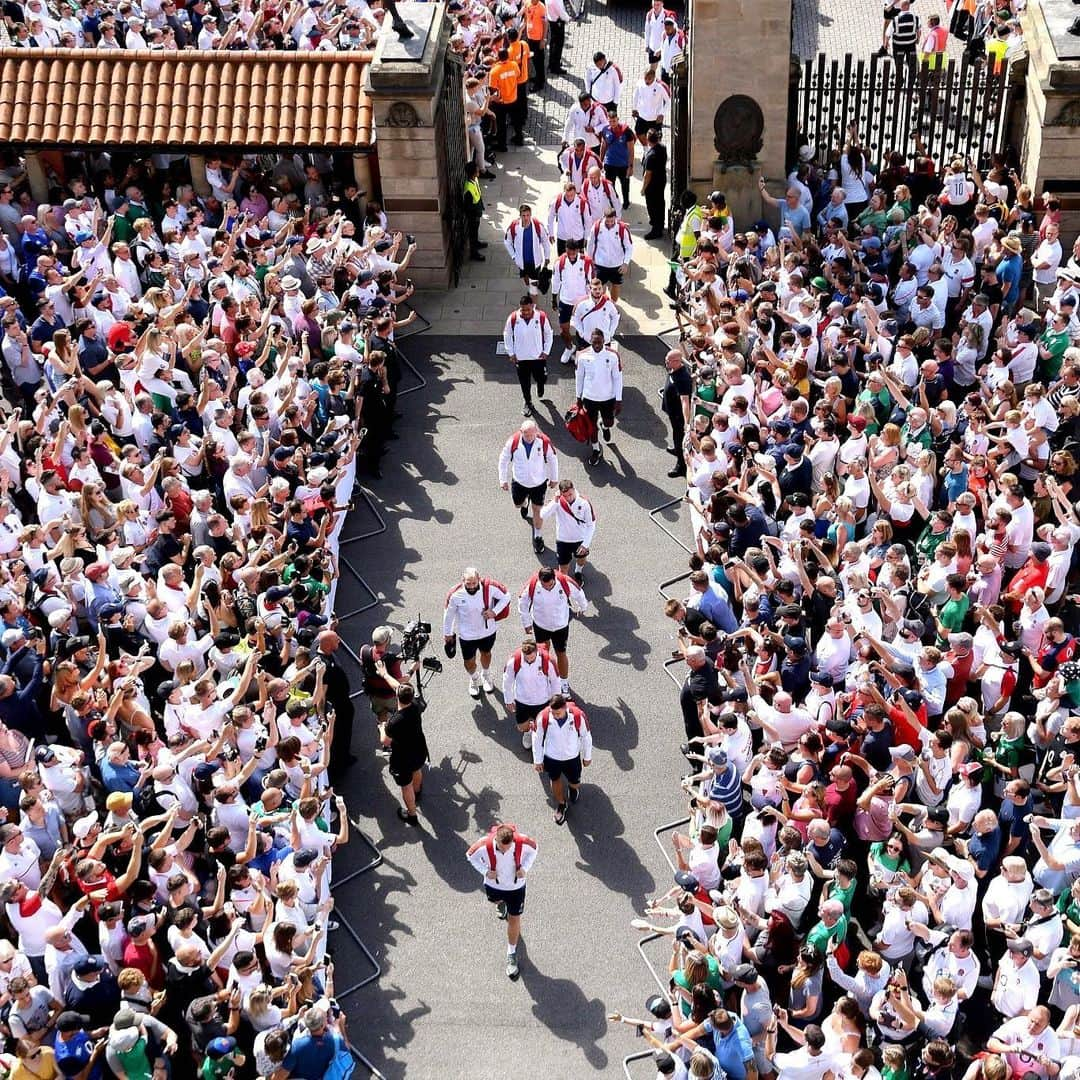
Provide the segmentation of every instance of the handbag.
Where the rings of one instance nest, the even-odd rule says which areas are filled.
[[[553,270],[546,264],[539,269],[537,276],[537,286],[542,294],[547,294],[551,286],[553,275]]]
[[[597,432],[597,425],[582,406],[576,403],[567,412],[564,417],[566,429],[576,441],[583,443],[592,442]]]

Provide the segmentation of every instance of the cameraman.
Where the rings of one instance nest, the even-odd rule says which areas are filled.
[[[398,707],[397,686],[407,682],[420,665],[419,659],[406,671],[402,668],[401,656],[391,651],[392,629],[386,626],[381,626],[372,631],[372,644],[363,646],[360,652],[360,658],[364,681],[363,688],[369,700],[378,725],[385,725],[390,715]]]

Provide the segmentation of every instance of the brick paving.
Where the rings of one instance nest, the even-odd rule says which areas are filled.
[[[870,56],[881,44],[882,15],[883,5],[881,0],[793,0],[793,52],[803,60],[812,59],[821,51],[830,57],[839,57],[848,52],[863,59]],[[944,0],[917,0],[913,7],[925,27],[928,16],[936,13],[941,16],[944,25],[948,25]],[[950,38],[948,53],[957,57],[962,51],[962,43]]]

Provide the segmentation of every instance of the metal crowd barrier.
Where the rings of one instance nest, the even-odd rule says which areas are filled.
[[[657,515],[685,502],[683,496],[677,496],[663,503],[649,511],[649,517],[668,537],[688,554],[695,554],[696,549],[690,546],[668,528],[666,524],[659,519]]]
[[[629,1067],[632,1062],[653,1058],[653,1050],[645,1050],[624,1057],[622,1063],[624,1074],[629,1080],[635,1080]]]
[[[661,839],[661,834],[672,831],[683,826],[689,825],[691,818],[685,817],[676,821],[667,824],[660,827],[654,831],[654,837],[665,859],[668,863],[671,869],[673,875],[678,869]]]

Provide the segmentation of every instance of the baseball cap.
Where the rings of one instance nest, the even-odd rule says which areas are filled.
[[[91,812],[79,818],[72,824],[72,832],[76,839],[82,840],[86,838],[95,825],[99,825],[99,820],[96,812]]]
[[[709,748],[706,753],[706,761],[712,766],[725,766],[728,762],[728,754],[723,748],[714,746]]]
[[[311,864],[318,856],[318,852],[313,848],[301,848],[293,855],[293,865],[302,868]]]
[[[793,652],[803,652],[807,649],[807,644],[804,637],[795,635],[783,635],[784,645]]]
[[[56,759],[55,750],[50,745],[43,745],[36,748],[34,755],[36,763],[49,763]]]
[[[276,602],[290,595],[291,590],[288,586],[281,585],[277,586],[273,586],[266,591],[265,595],[265,599],[271,602]]]
[[[1008,951],[1030,957],[1034,951],[1034,947],[1030,940],[1024,937],[1007,940],[1007,945]]]
[[[950,646],[962,648],[971,648],[973,644],[973,638],[971,634],[962,632],[947,635],[947,641]]]
[[[1044,542],[1036,542],[1031,545],[1030,550],[1032,555],[1040,561],[1044,561],[1048,559],[1052,552],[1051,546]]]
[[[131,809],[133,802],[133,797],[131,793],[127,792],[111,792],[106,800],[106,806],[108,810],[114,813],[125,813]]]
[[[810,677],[812,681],[824,687],[831,688],[834,686],[834,680],[832,674],[826,671],[812,672]]]
[[[674,877],[675,884],[685,891],[690,892],[696,892],[699,887],[699,882],[696,876],[687,871],[680,870],[675,872]]]
[[[915,758],[915,752],[908,744],[900,744],[889,748],[889,754],[895,760],[903,760],[911,763]]]
[[[752,964],[746,963],[742,963],[737,966],[733,972],[734,981],[745,983],[755,982],[759,976],[757,970]]]
[[[215,762],[205,762],[195,766],[193,772],[194,778],[202,782],[209,781],[220,768],[219,764]]]
[[[150,916],[136,916],[128,920],[127,927],[128,933],[134,936],[144,933],[154,925],[154,919]]]
[[[105,962],[103,957],[98,955],[88,955],[77,961],[73,969],[75,974],[81,976],[104,970],[105,966]]]
[[[70,1032],[77,1031],[89,1025],[90,1021],[89,1016],[72,1011],[64,1011],[57,1017],[56,1024],[57,1031],[66,1032]]]
[[[207,1045],[206,1051],[208,1056],[213,1059],[220,1059],[225,1057],[232,1053],[237,1047],[237,1043],[236,1039],[230,1036],[212,1038]]]

